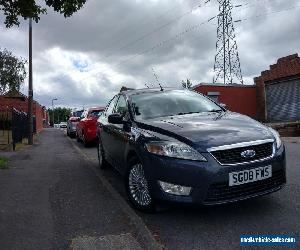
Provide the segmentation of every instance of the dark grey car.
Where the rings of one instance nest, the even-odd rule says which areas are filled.
[[[129,199],[136,208],[143,210],[153,209],[156,202],[162,201],[205,204],[210,205],[236,201],[267,194],[278,190],[286,183],[285,166],[285,150],[277,132],[246,116],[228,111],[201,94],[187,90],[166,89],[162,91],[158,89],[144,89],[121,92],[111,100],[104,113],[98,120],[98,148],[99,164],[102,169],[108,162],[120,171],[125,177],[125,183]]]
[[[71,137],[75,137],[76,131],[76,127],[79,121],[80,121],[80,117],[70,117],[67,122],[67,135]]]

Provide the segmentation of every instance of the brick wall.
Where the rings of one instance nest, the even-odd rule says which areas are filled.
[[[11,109],[11,108],[15,108],[19,110],[27,113],[28,111],[28,101],[27,97],[12,97],[0,96],[0,109],[6,109],[7,107]],[[43,128],[43,119],[45,119],[45,113],[43,108],[40,104],[35,101],[34,100],[33,107],[33,114],[36,118],[36,124],[37,132],[40,132]]]
[[[273,81],[278,81],[295,77],[295,76],[300,75],[300,59],[297,53],[289,56],[283,57],[278,59],[276,64],[271,65],[269,70],[262,71],[260,76],[254,78],[254,81],[257,87],[257,91],[256,95],[257,99],[257,116],[259,120],[266,121],[267,116],[266,105],[266,100],[265,85]]]
[[[256,118],[256,89],[255,85],[220,85],[222,84],[216,85],[206,85],[208,84],[202,85],[201,84],[194,87],[195,90],[201,93],[206,95],[210,92],[219,92],[219,97],[218,99],[220,103],[224,103],[230,111],[232,111],[247,115],[251,117]]]

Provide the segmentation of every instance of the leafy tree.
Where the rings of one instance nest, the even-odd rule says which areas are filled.
[[[19,91],[21,85],[24,81],[26,77],[26,72],[25,68],[26,60],[22,58],[19,58],[13,55],[12,53],[5,49],[3,50],[0,49],[0,94],[3,94],[8,91],[15,91],[13,90]]]
[[[70,108],[60,107],[56,107],[58,108],[54,108],[54,122],[55,124],[59,124],[61,122],[66,122],[67,120],[71,115],[71,110]],[[52,109],[48,109],[50,122],[52,124],[53,115],[53,111]]]
[[[185,83],[184,79],[183,81],[182,79],[182,87],[184,88],[188,88],[189,90],[192,86],[192,84],[188,78]]]
[[[64,15],[64,17],[68,17],[77,11],[82,8],[86,1],[87,0],[45,0],[41,1],[33,0],[0,0],[0,10],[4,12],[5,19],[4,23],[8,28],[20,24],[19,17],[24,17],[22,18],[26,19],[30,16],[36,23],[40,20],[40,16],[47,13],[47,9],[44,6],[52,7],[54,11],[58,12]],[[45,4],[42,3],[45,2]]]

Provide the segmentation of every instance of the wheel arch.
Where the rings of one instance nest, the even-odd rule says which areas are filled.
[[[128,164],[131,160],[135,158],[139,160],[140,160],[136,151],[132,149],[130,149],[127,154],[126,160],[127,166]]]

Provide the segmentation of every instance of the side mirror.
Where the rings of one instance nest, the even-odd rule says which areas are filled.
[[[223,103],[218,104],[222,107],[222,108],[227,109],[227,105]]]
[[[123,124],[123,117],[118,113],[114,113],[116,114],[110,114],[108,117],[108,122],[112,124]]]

